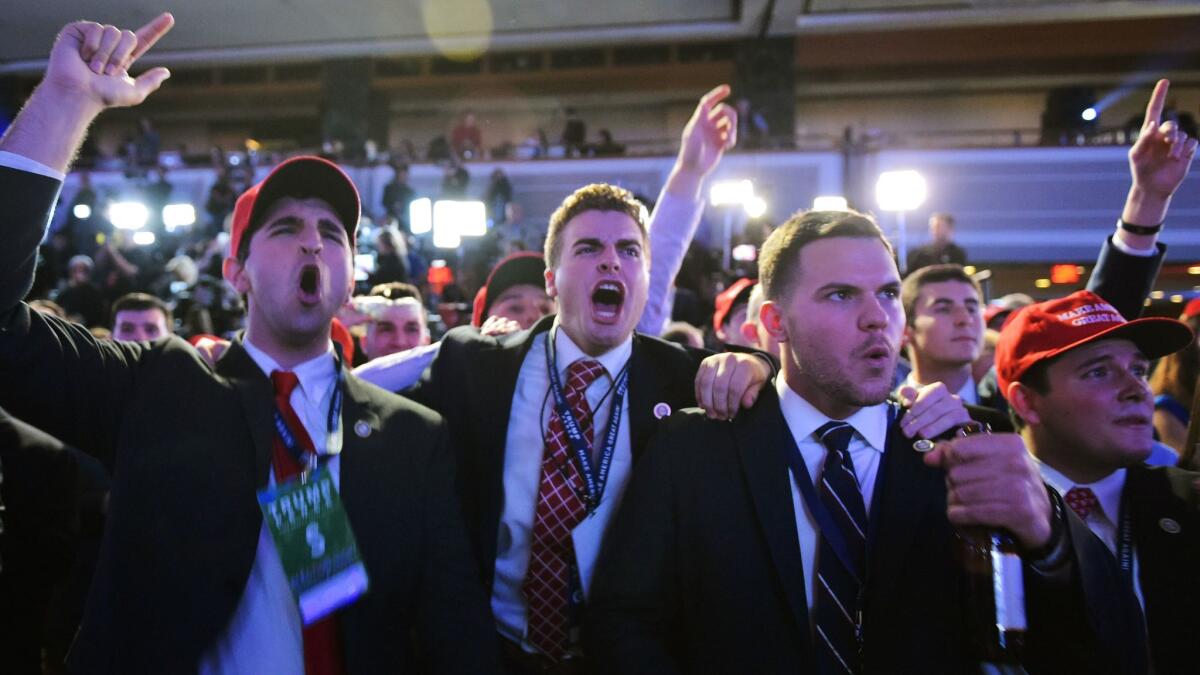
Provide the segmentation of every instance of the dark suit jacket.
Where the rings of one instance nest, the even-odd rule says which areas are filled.
[[[730,423],[716,422],[690,411],[673,416],[645,453],[603,547],[590,601],[585,644],[602,673],[711,673],[750,674],[815,672],[802,566],[799,547],[787,459],[792,440],[773,388],[767,387],[754,407]],[[925,466],[895,426],[884,455],[872,502],[864,611],[864,673],[976,673],[964,627],[964,574],[953,558],[953,529],[947,520],[943,473]],[[1028,648],[1030,672],[1085,673],[1144,671],[1144,645],[1123,649],[1140,630],[1134,617],[1111,609],[1134,600],[1121,586],[1113,561],[1081,522],[1073,518],[1067,531],[1074,559],[1051,575],[1025,570],[1029,623]],[[1098,640],[1087,616],[1097,613],[1115,622],[1103,635],[1121,636],[1123,642]]]
[[[78,480],[77,457],[58,440],[0,410],[0,500],[6,508],[0,515],[3,526],[0,539],[0,671],[8,675],[41,674],[42,621],[54,586],[66,577],[73,561],[78,530],[77,488]]]
[[[439,352],[421,382],[407,393],[443,415],[452,434],[452,443],[458,459],[460,496],[467,525],[486,587],[490,589],[494,574],[498,531],[503,502],[503,466],[511,403],[520,369],[535,336],[549,330],[555,317],[548,315],[528,330],[496,338],[484,336],[471,327],[454,329],[443,338]],[[694,380],[699,363],[712,352],[692,349],[643,335],[635,335],[629,371],[629,429],[633,459],[636,464],[659,421],[652,412],[657,403],[665,402],[674,410],[695,405]]]
[[[108,523],[84,620],[71,656],[71,667],[79,672],[158,673],[193,672],[202,653],[211,647],[234,613],[254,562],[261,521],[255,490],[267,485],[271,456],[273,390],[269,380],[237,342],[213,371],[184,341],[173,337],[153,344],[98,341],[80,327],[38,313],[21,304],[0,306],[0,406],[104,461],[115,475]],[[340,462],[340,491],[372,585],[368,594],[339,614],[348,672],[413,672],[424,662],[432,672],[494,672],[498,659],[486,598],[475,574],[453,490],[454,472],[443,423],[433,412],[347,374],[342,419],[344,447]],[[57,182],[5,169],[0,172],[0,194],[25,220],[10,220],[5,234],[18,244],[38,238],[27,234],[47,222]],[[0,299],[12,299],[28,283],[19,271],[32,260],[32,252],[4,246],[0,258]]]
[[[1200,479],[1200,473],[1165,467],[1138,466],[1129,468],[1123,493],[1123,500],[1130,512],[1135,547],[1139,563],[1139,580],[1144,602],[1153,664],[1158,675],[1195,673],[1200,666],[1197,660],[1193,619],[1200,600],[1200,506],[1194,482]],[[1179,528],[1175,530],[1169,521],[1173,521]]]

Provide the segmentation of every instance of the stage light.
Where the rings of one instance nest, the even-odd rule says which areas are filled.
[[[429,198],[418,198],[409,203],[409,223],[410,231],[414,236],[431,232],[433,228],[432,203]]]
[[[138,230],[144,228],[149,218],[149,211],[143,203],[131,201],[115,202],[108,208],[108,217],[114,227],[119,229]]]
[[[135,244],[143,246],[151,245],[155,243],[156,237],[154,233],[150,231],[138,231],[133,233],[132,239]]]
[[[1041,278],[1034,281],[1035,288],[1044,289],[1051,287],[1051,280],[1047,278]]]
[[[442,248],[457,249],[461,244],[461,235],[457,226],[453,221],[445,220],[443,221],[435,221],[433,227],[433,243],[435,247]]]
[[[876,187],[876,195],[880,208],[885,211],[898,212],[912,211],[920,207],[926,199],[927,187],[924,177],[918,172],[914,170],[885,171],[879,176]]]
[[[758,218],[764,215],[767,210],[767,204],[763,198],[753,194],[747,201],[743,202],[743,206],[747,214],[750,218]]]
[[[1184,296],[1180,294],[1175,294],[1169,297],[1172,303],[1182,303],[1184,300]]]
[[[1097,110],[1093,107],[1089,107],[1082,112],[1081,116],[1084,121],[1094,121],[1098,115]]]
[[[1161,300],[1164,296],[1164,292],[1159,290],[1151,292],[1149,298],[1155,300]]]
[[[196,219],[196,214],[194,206],[189,203],[178,203],[165,205],[162,210],[162,218],[164,226],[167,231],[173,231],[178,228],[183,227],[189,227],[195,223]]]
[[[1189,275],[1200,275],[1200,265],[1194,265],[1188,267],[1187,271]]]
[[[485,204],[481,201],[438,200],[433,205],[433,221],[435,229],[445,223],[450,227],[456,228],[459,237],[476,237],[485,235],[487,231],[487,217]]]
[[[92,210],[88,204],[81,203],[74,205],[72,213],[75,218],[81,220],[85,220],[91,218]]]
[[[819,196],[814,198],[812,209],[815,211],[844,211],[848,210],[848,203],[845,197],[839,196]]]
[[[752,181],[744,179],[744,180],[715,182],[710,189],[710,203],[715,206],[744,204],[754,197],[754,187]]]

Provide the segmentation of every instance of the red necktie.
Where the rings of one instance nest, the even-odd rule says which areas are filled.
[[[327,616],[303,629],[303,644],[306,675],[342,675],[343,669],[336,613]],[[275,392],[275,404],[299,446],[307,452],[314,452],[313,442],[291,405],[290,397],[299,382],[295,373],[288,371],[272,371],[271,378]],[[276,481],[280,483],[292,479],[301,473],[302,467],[290,453],[277,432],[273,436],[273,464]]]
[[[570,648],[569,617],[570,570],[574,563],[574,552],[570,532],[587,514],[585,483],[573,458],[574,451],[557,411],[550,417],[534,521],[529,564],[522,589],[528,604],[528,641],[548,657],[557,660],[566,654]],[[568,367],[564,397],[590,450],[592,445],[593,430],[591,410],[584,394],[587,388],[605,370],[600,363],[591,359],[579,359]]]
[[[1102,513],[1102,509],[1097,498],[1092,490],[1086,487],[1073,487],[1067,493],[1064,498],[1069,507],[1078,515],[1081,520],[1086,520],[1088,515],[1093,512]]]

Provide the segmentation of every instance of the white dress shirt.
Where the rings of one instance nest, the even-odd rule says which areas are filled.
[[[848,448],[867,512],[870,513],[874,488],[888,433],[889,403],[865,407],[844,420],[856,430]],[[831,420],[785,384],[784,377],[777,377],[776,384],[782,413],[802,456],[811,480],[819,480],[827,453],[826,449],[814,435],[815,430]],[[793,506],[804,572],[807,601],[810,612],[814,605],[814,582],[817,565],[817,534],[820,528],[803,498],[796,476],[789,470],[791,481]]]
[[[521,366],[513,395],[506,441],[503,471],[503,503],[499,527],[491,605],[501,634],[531,652],[537,652],[527,641],[527,604],[522,589],[528,566],[545,443],[543,439],[554,405],[546,363],[546,332],[536,336]],[[627,395],[620,410],[621,424],[603,497],[597,509],[573,530],[572,537],[582,585],[588,590],[601,539],[623,495],[632,464]],[[597,359],[607,371],[589,386],[585,395],[593,411],[593,439],[602,439],[611,412],[615,379],[625,367],[632,353],[632,337]],[[556,323],[553,332],[556,336],[556,363],[564,385],[567,369],[572,362],[587,357]]]
[[[202,675],[231,675],[245,673],[304,674],[303,644],[301,619],[271,535],[264,520],[260,530],[254,563],[239,603],[230,621],[213,646],[202,655],[199,671]],[[293,367],[299,382],[289,400],[320,454],[324,454],[327,444],[327,416],[336,381],[336,361],[331,343],[326,353]],[[242,340],[246,351],[268,377],[274,370],[284,370],[270,357],[247,340]],[[340,484],[339,456],[335,455],[325,463],[336,486]],[[274,485],[274,471],[269,473],[269,484]],[[340,439],[335,439],[333,445],[340,446]]]
[[[1127,469],[1120,469],[1100,480],[1090,484],[1076,483],[1052,467],[1039,461],[1038,465],[1044,481],[1065,497],[1069,490],[1075,487],[1090,488],[1099,502],[1099,509],[1093,509],[1084,520],[1089,528],[1108,548],[1113,554],[1117,556],[1118,526],[1117,521],[1120,517],[1120,508]],[[1135,546],[1132,552],[1132,568],[1131,573],[1135,595],[1144,609],[1144,602],[1138,578],[1139,566],[1137,551]]]
[[[979,405],[979,398],[977,384],[971,375],[956,394],[964,404],[971,405]],[[920,389],[923,385],[914,379],[914,373],[910,372],[903,384],[909,386]]]

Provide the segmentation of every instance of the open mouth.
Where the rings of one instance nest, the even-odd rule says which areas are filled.
[[[1142,415],[1127,415],[1115,419],[1114,421],[1118,426],[1125,427],[1148,427],[1152,424],[1150,418]]]
[[[310,264],[305,266],[301,269],[299,281],[299,298],[303,304],[314,304],[319,301],[320,275],[320,271],[318,267]]]
[[[603,281],[594,288],[591,297],[593,318],[600,323],[614,323],[618,317],[625,298],[625,288],[620,284],[613,281]]]
[[[859,354],[870,366],[882,368],[889,364],[893,352],[883,343],[875,343],[865,347],[860,350]]]

